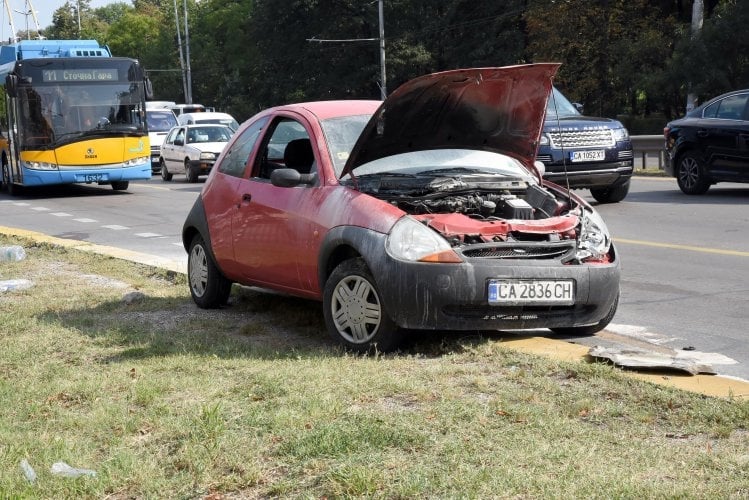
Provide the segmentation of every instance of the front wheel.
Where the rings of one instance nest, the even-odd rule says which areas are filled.
[[[2,189],[7,191],[10,196],[18,195],[18,189],[13,183],[11,177],[9,164],[3,162],[2,167]]]
[[[187,182],[194,183],[198,181],[198,171],[197,167],[192,167],[188,159],[186,158],[184,168],[185,166],[186,178]]]
[[[171,181],[173,176],[173,174],[169,172],[163,158],[160,160],[161,176],[164,181]]]
[[[700,155],[693,151],[688,151],[679,157],[676,170],[678,187],[686,194],[693,195],[698,195],[706,193],[710,186],[710,182],[705,172],[705,166],[704,161]]]
[[[209,253],[204,240],[200,235],[196,235],[191,242],[188,257],[188,278],[191,295],[194,301],[200,308],[209,309],[220,307],[228,301],[232,283],[223,276]]]
[[[364,260],[359,257],[341,263],[332,272],[325,285],[323,299],[324,316],[327,328],[331,336],[346,348],[357,352],[366,353],[375,351],[386,352],[395,349],[402,340],[402,332],[386,312],[375,281]]]
[[[551,331],[559,335],[576,336],[590,336],[604,329],[612,320],[618,308],[619,295],[618,294],[611,308],[604,318],[596,324],[579,327],[569,327],[551,328]]]
[[[111,185],[112,189],[116,191],[123,191],[128,189],[129,185],[129,181],[115,181],[111,183]]]
[[[627,195],[629,191],[631,181],[627,180],[626,182],[613,186],[601,189],[591,189],[590,191],[593,198],[600,203],[614,203],[622,201]]]

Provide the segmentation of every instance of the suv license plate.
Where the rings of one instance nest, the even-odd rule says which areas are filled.
[[[488,303],[494,305],[574,305],[574,280],[490,280],[488,284]]]
[[[605,150],[591,150],[587,151],[574,151],[570,152],[570,162],[576,162],[601,161],[605,160]]]

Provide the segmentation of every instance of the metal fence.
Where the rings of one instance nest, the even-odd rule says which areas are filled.
[[[635,168],[657,168],[663,171],[666,159],[666,152],[664,148],[664,144],[665,140],[663,135],[639,135],[630,137],[633,145]]]

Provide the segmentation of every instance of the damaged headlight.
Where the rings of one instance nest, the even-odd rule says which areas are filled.
[[[462,262],[460,258],[452,249],[447,241],[435,232],[411,217],[405,216],[398,220],[393,227],[386,241],[386,251],[395,259],[410,261],[433,262],[451,263]]]
[[[583,208],[582,211],[580,232],[578,240],[577,259],[581,261],[588,259],[603,260],[607,255],[611,245],[610,235],[606,225],[601,217],[597,212],[587,208]]]

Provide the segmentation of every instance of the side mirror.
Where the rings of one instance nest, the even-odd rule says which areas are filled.
[[[581,114],[583,114],[583,104],[579,103],[572,103],[576,110]]]
[[[270,178],[272,185],[279,187],[293,187],[301,185],[313,185],[316,181],[317,177],[315,173],[307,174],[300,174],[297,170],[290,168],[280,168],[273,171]]]
[[[153,96],[154,96],[152,83],[150,79],[146,76],[145,78],[144,76],[144,81],[145,99],[148,100],[153,100]]]

